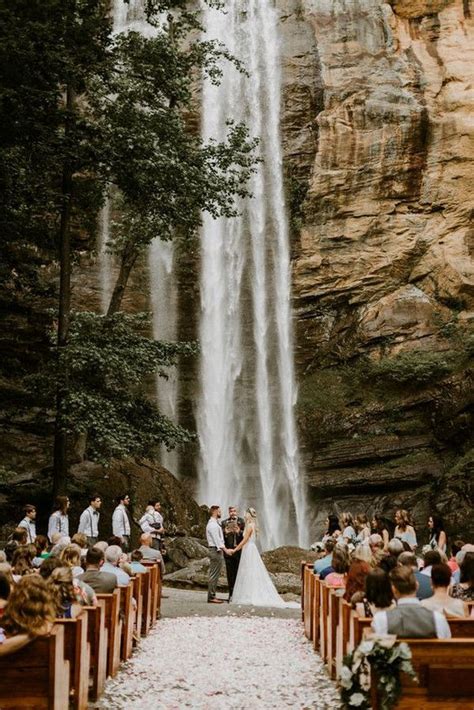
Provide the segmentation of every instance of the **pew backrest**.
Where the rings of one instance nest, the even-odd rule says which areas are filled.
[[[74,710],[86,710],[88,703],[88,691],[90,660],[90,646],[88,640],[88,616],[87,612],[82,612],[77,618],[71,619],[57,619],[56,624],[64,628],[64,657],[69,662],[70,688],[70,693],[72,697],[72,703]]]

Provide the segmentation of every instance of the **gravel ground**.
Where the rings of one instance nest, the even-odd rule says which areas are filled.
[[[201,593],[166,589],[162,607],[163,617],[128,663],[123,664],[116,678],[108,681],[104,695],[95,707],[104,710],[180,710],[185,707],[200,710],[240,710],[251,707],[258,709],[281,708],[328,710],[340,708],[339,697],[334,685],[328,678],[321,661],[303,635],[302,625],[297,610],[267,610],[267,615],[257,616],[251,609],[229,605],[207,605],[201,598]],[[257,614],[264,614],[265,610],[259,609]],[[294,618],[281,618],[286,614]]]

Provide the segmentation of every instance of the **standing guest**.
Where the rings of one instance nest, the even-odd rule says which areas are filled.
[[[102,572],[102,568],[104,564],[104,554],[98,547],[93,547],[88,550],[86,557],[86,571],[78,578],[90,586],[96,593],[112,593],[117,586],[117,575],[106,572]]]
[[[36,536],[36,525],[35,521],[37,512],[35,506],[29,504],[24,507],[24,514],[26,516],[22,519],[18,525],[18,528],[22,528],[26,530],[28,543],[34,543]]]
[[[349,568],[345,587],[344,600],[351,602],[353,595],[357,593],[365,590],[365,580],[372,568],[372,564],[373,560],[371,551],[369,545],[359,544],[352,554],[352,561]]]
[[[68,511],[70,507],[70,499],[66,496],[58,496],[55,502],[54,511],[49,518],[48,527],[48,538],[52,543],[52,535],[56,532],[60,533],[62,538],[64,536],[69,537],[69,524]]]
[[[141,563],[143,556],[142,552],[138,549],[131,552],[131,561],[130,565],[134,575],[140,573],[147,573],[148,569]]]
[[[209,557],[210,563],[209,570],[208,593],[207,601],[210,603],[220,604],[224,601],[216,597],[217,587],[223,564],[223,553],[234,554],[226,549],[222,529],[219,523],[221,515],[221,508],[217,505],[210,506],[210,518],[206,527],[206,536],[209,549]]]
[[[416,556],[411,552],[402,552],[398,558],[398,566],[404,566],[410,568],[414,574],[416,583],[417,583],[416,596],[421,600],[431,597],[433,593],[429,576],[423,574],[419,571]]]
[[[465,617],[468,616],[468,606],[460,599],[450,597],[448,592],[451,581],[451,570],[447,564],[433,564],[431,572],[431,583],[433,591],[433,596],[427,599],[422,600],[422,606],[429,609],[443,613],[447,616]]]
[[[409,515],[406,510],[401,509],[396,511],[395,516],[395,521],[396,525],[394,533],[394,537],[399,539],[403,542],[407,543],[414,552],[417,546],[417,541],[415,529],[411,524]]]
[[[221,525],[223,532],[225,547],[229,550],[234,550],[240,543],[243,539],[243,533],[245,525],[244,519],[238,516],[238,509],[234,506],[229,506],[229,517],[223,521]],[[241,550],[229,554],[225,553],[224,556],[229,592],[228,600],[230,603],[233,592],[238,571],[241,555]]]
[[[40,566],[43,562],[43,561],[49,557],[48,546],[48,538],[43,535],[37,535],[35,541],[35,546],[36,552],[35,556],[32,561],[33,566],[36,568]]]
[[[443,521],[441,517],[436,515],[431,515],[428,520],[428,528],[430,536],[429,543],[428,543],[432,549],[437,549],[446,554],[447,544],[447,536],[444,527]]]
[[[326,520],[326,530],[323,536],[322,540],[323,544],[327,539],[331,538],[332,539],[335,535],[335,533],[340,534],[341,530],[339,523],[339,519],[337,515],[333,514],[329,514]]]
[[[1,620],[0,647],[0,656],[10,653],[27,644],[32,638],[50,633],[56,616],[56,610],[54,602],[51,596],[47,582],[38,575],[31,575],[23,578],[12,588],[9,599]]]
[[[349,568],[349,556],[346,548],[340,545],[336,545],[333,552],[332,563],[327,574],[322,573],[321,574],[320,578],[323,578],[323,574],[326,582],[329,586],[338,587],[345,587],[346,583],[347,575]]]
[[[416,595],[417,583],[412,569],[408,566],[399,565],[390,574],[392,590],[398,606],[392,610],[375,613],[372,623],[372,629],[378,635],[395,634],[401,638],[437,638],[446,639],[451,638],[451,632],[445,616],[437,611],[432,611],[423,607]]]
[[[450,592],[451,596],[456,599],[460,599],[464,601],[474,601],[474,552],[469,551],[465,554],[460,566],[460,582],[453,585]]]
[[[6,607],[10,593],[10,582],[6,574],[0,572],[0,620],[3,615],[5,607]]]
[[[365,594],[363,600],[356,604],[356,610],[359,616],[372,617],[379,611],[386,611],[395,607],[393,594],[390,582],[389,575],[380,568],[377,568],[370,571],[365,580]]]
[[[331,566],[332,562],[332,558],[333,552],[336,542],[333,538],[327,538],[324,544],[324,550],[325,552],[324,556],[314,562],[313,570],[315,574],[319,574],[325,569]]]
[[[86,535],[88,547],[91,547],[95,545],[99,538],[99,526],[100,510],[102,502],[100,496],[94,494],[89,499],[89,507],[84,510],[80,517],[78,532]]]
[[[342,512],[340,519],[340,525],[342,529],[342,533],[341,535],[344,543],[349,544],[354,543],[356,535],[354,525],[352,514],[348,512]]]
[[[117,505],[113,513],[112,520],[112,525],[113,535],[121,539],[121,546],[123,550],[128,551],[130,547],[130,535],[131,529],[127,509],[130,504],[130,498],[128,494],[125,494],[117,496],[116,501]]]
[[[357,514],[355,521],[355,525],[356,533],[355,544],[359,545],[367,541],[371,533],[368,518],[365,514]]]
[[[105,552],[105,562],[102,567],[102,572],[106,572],[115,575],[117,579],[117,585],[120,587],[127,587],[130,581],[130,576],[118,566],[122,556],[122,549],[117,545],[110,545]]]
[[[390,538],[390,533],[388,529],[387,525],[382,515],[378,513],[373,513],[371,524],[372,534],[378,534],[382,537],[383,543],[383,549],[387,551]]]

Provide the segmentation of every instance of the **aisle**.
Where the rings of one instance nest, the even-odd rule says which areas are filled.
[[[214,606],[203,603],[202,610],[211,616],[196,615],[162,619],[152,633],[142,642],[140,651],[136,652],[132,660],[123,665],[116,678],[108,682],[105,693],[97,707],[102,709],[177,710],[184,708],[227,710],[282,708],[328,710],[339,707],[338,694],[333,684],[327,677],[322,665],[303,635],[300,618],[278,618],[276,614],[272,616],[256,616],[251,610],[224,605]],[[164,601],[164,615],[167,606],[174,617],[173,610],[182,605],[189,607],[182,595],[172,590],[165,590],[170,599]],[[193,601],[195,605],[201,606],[202,594]],[[186,597],[192,600],[195,593],[185,592]]]

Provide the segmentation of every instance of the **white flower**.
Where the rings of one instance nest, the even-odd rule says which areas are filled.
[[[341,670],[340,677],[340,682],[341,686],[347,689],[351,688],[352,682],[352,675],[351,671],[348,667],[344,666],[343,666]]]
[[[364,703],[365,699],[364,695],[360,693],[356,693],[352,695],[351,695],[349,699],[349,703],[351,706],[358,707]]]
[[[366,655],[370,653],[373,649],[374,647],[374,643],[371,639],[370,641],[364,641],[359,645],[359,649],[362,654]]]
[[[369,674],[363,673],[361,673],[359,677],[360,686],[364,691],[368,691],[370,689],[371,683]]]
[[[402,659],[409,660],[412,658],[412,654],[408,644],[404,643],[400,643],[399,646],[399,655]]]
[[[392,648],[395,643],[397,638],[395,634],[385,634],[387,635],[382,635],[372,636],[373,640],[377,643],[383,648],[389,649]]]

